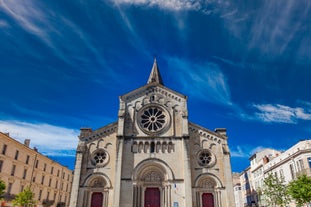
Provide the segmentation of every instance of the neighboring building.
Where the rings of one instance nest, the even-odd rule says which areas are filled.
[[[144,207],[234,207],[234,199],[230,159],[230,154],[227,141],[226,129],[218,129],[212,131],[190,122],[188,118],[187,97],[164,86],[155,60],[147,84],[120,97],[120,103],[117,121],[94,131],[88,128],[81,129],[77,150],[73,184],[70,207]]]
[[[45,204],[52,204],[53,207],[60,206],[68,206],[69,201],[73,175],[72,171],[56,162],[41,154],[35,149],[29,148],[30,140],[26,139],[24,144],[22,144],[9,136],[9,135],[0,132],[0,179],[6,183],[6,192],[3,196],[5,201],[10,202],[16,194],[20,193],[26,186],[30,186],[35,195],[34,199],[37,200],[38,206]]]
[[[286,184],[295,179],[300,175],[305,174],[311,178],[311,140],[304,140],[306,141],[301,141],[287,150],[283,152],[278,151],[273,149],[265,149],[261,151],[256,153],[250,157],[250,167],[249,167],[241,173],[240,180],[243,198],[245,207],[256,206],[264,206],[264,201],[257,195],[264,185],[264,179],[271,173],[272,173],[285,181],[283,182]],[[289,206],[292,207],[297,206],[292,202]]]
[[[265,165],[264,171],[265,177],[269,174],[272,173],[278,177],[284,180],[284,183],[287,184],[291,181],[295,179],[300,175],[304,174],[311,178],[311,140],[305,140],[299,142],[293,146]],[[296,206],[293,201],[289,206],[292,207]]]
[[[252,187],[251,188],[252,184],[250,178],[250,167],[247,167],[242,173],[241,171],[240,177],[241,191],[243,203],[242,207],[243,206],[248,207],[252,206],[253,201],[252,199],[252,195],[251,191]]]
[[[238,184],[235,184],[233,188],[234,192],[235,203],[235,207],[242,207],[244,206],[243,199],[242,195],[241,184],[237,183]]]
[[[240,178],[240,173],[233,173],[233,186],[235,202],[235,207],[240,207],[244,206],[243,203],[242,191],[241,187]]]

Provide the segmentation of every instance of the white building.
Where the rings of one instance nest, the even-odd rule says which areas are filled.
[[[265,149],[261,151],[256,153],[250,157],[250,166],[246,170],[241,173],[240,179],[242,191],[242,195],[244,202],[244,206],[261,206],[262,202],[258,197],[258,191],[263,187],[264,179],[271,173],[272,173],[280,178],[284,179],[284,183],[287,184],[291,181],[295,179],[300,175],[305,174],[311,177],[311,140],[304,140],[306,141],[301,141],[287,150],[283,152],[278,151],[273,149]],[[290,207],[295,207],[295,203],[291,202]]]

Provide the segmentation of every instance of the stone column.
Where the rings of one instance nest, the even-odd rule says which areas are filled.
[[[188,150],[189,143],[188,145],[189,140],[186,138],[184,138],[182,139],[183,143],[183,150],[184,168],[184,184],[185,192],[184,190],[185,203],[184,205],[188,207],[188,206],[192,206],[192,197],[191,178],[190,159],[188,155]]]
[[[76,156],[75,166],[73,179],[71,192],[70,199],[69,207],[77,207],[78,201],[79,184],[80,180],[81,171],[82,163],[84,148],[84,144],[81,140],[80,142],[77,149]]]
[[[115,179],[115,183],[114,190],[115,188],[114,195],[113,207],[119,207],[120,203],[120,199],[121,181],[121,173],[122,165],[123,147],[123,137],[118,137],[118,143],[116,165]]]

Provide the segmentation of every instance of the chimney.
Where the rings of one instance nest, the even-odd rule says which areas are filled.
[[[80,134],[79,138],[82,139],[85,137],[86,137],[92,134],[92,129],[90,128],[81,128],[80,130]]]
[[[24,145],[28,147],[29,147],[30,143],[30,139],[25,139],[24,141]]]
[[[224,136],[227,136],[226,129],[227,128],[217,128],[216,127],[215,132],[220,134]]]

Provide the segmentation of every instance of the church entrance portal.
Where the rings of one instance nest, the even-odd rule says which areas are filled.
[[[214,202],[213,195],[210,193],[203,193],[202,196],[202,207],[214,207]]]
[[[100,192],[94,192],[92,195],[91,203],[91,207],[102,207],[103,201],[103,194]]]
[[[160,190],[157,188],[147,188],[145,192],[145,203],[144,207],[160,207]]]

